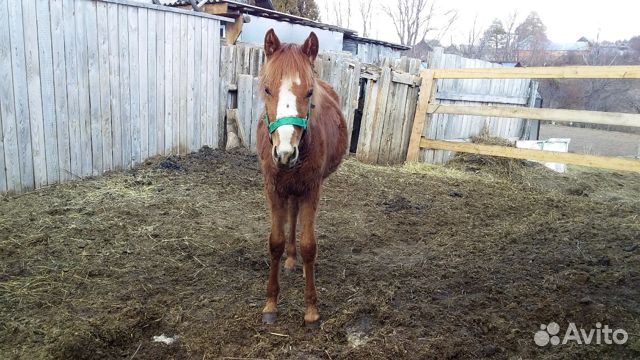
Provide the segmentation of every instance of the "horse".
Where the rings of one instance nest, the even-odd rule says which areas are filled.
[[[284,266],[286,272],[290,274],[296,265],[296,227],[298,220],[301,227],[300,250],[303,266],[305,308],[304,321],[306,328],[317,328],[320,322],[314,276],[314,266],[317,250],[315,231],[315,221],[323,181],[337,170],[347,149],[347,126],[339,104],[339,96],[329,84],[315,77],[313,66],[319,50],[319,40],[313,31],[302,45],[281,43],[274,30],[270,29],[264,38],[265,63],[261,71],[259,84],[265,108],[257,127],[257,151],[264,180],[264,188],[268,207],[271,214],[271,229],[269,239],[270,269],[266,295],[266,304],[262,312],[263,323],[272,324],[277,320],[277,303],[279,291],[279,282],[278,278],[280,263],[286,244],[287,256]],[[285,242],[285,226],[289,222],[288,236]]]

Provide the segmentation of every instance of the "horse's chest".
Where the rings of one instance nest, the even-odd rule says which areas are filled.
[[[312,189],[320,185],[321,181],[320,177],[300,172],[284,172],[276,175],[274,178],[274,186],[276,191],[281,194],[286,195],[302,196],[307,193]]]

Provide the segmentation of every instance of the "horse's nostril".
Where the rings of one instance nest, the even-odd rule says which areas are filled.
[[[275,145],[272,149],[272,156],[274,159],[278,159],[277,147],[276,149]]]

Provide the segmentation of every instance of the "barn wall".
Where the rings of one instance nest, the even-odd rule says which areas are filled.
[[[391,59],[399,59],[402,55],[401,51],[399,51],[390,47],[382,45],[369,43],[357,42],[357,52],[356,56],[360,61],[365,63],[372,64],[381,65],[383,60],[386,58]]]
[[[219,93],[220,19],[214,16],[122,0],[95,1],[91,0],[0,0],[0,170],[0,192],[19,192],[82,177],[97,175],[109,170],[130,168],[153,155],[184,153],[198,149],[204,145],[218,147],[218,102],[208,100],[217,98]]]
[[[264,41],[264,37],[267,31],[272,28],[274,29],[281,42],[290,43],[302,43],[309,35],[312,31],[318,36],[320,49],[321,50],[342,51],[343,41],[343,33],[279,21],[255,16],[251,16],[251,21],[244,24],[238,41],[262,45]]]

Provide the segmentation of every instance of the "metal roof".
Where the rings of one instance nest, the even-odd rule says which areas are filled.
[[[356,31],[341,27],[318,22],[306,18],[288,14],[265,8],[236,1],[224,0],[206,0],[205,4],[224,3],[228,4],[230,10],[237,11],[242,13],[286,22],[338,32],[355,35]],[[164,4],[169,6],[178,6],[191,5],[190,0],[173,0]],[[265,0],[255,2],[267,2],[271,3],[271,0]],[[225,14],[216,14],[221,16],[225,16]]]
[[[358,42],[370,43],[389,47],[400,50],[407,50],[411,49],[411,47],[399,44],[368,38],[358,36],[354,34],[345,34],[345,38],[354,40]]]
[[[162,4],[170,6],[176,6],[191,5],[191,0],[159,0]],[[274,6],[271,0],[253,0],[256,6],[267,9],[274,10]],[[221,2],[216,0],[207,0],[203,3],[202,0],[196,0],[196,4],[211,4],[217,2]],[[238,2],[249,4],[241,0]]]

